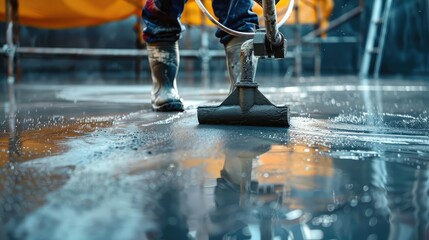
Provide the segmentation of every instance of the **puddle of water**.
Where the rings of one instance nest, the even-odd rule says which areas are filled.
[[[428,114],[421,106],[426,97],[416,98],[413,108],[406,102],[384,100],[383,113],[366,111],[361,91],[376,92],[377,88],[347,87],[314,87],[283,90],[294,95],[285,96],[273,91],[271,96],[277,100],[285,98],[297,100],[290,130],[281,129],[225,126],[198,126],[193,109],[181,114],[153,113],[145,110],[119,116],[115,114],[94,118],[86,116],[76,125],[41,126],[39,130],[21,131],[22,123],[18,124],[18,135],[29,148],[17,148],[23,153],[28,149],[35,158],[29,158],[27,153],[22,154],[22,161],[15,165],[16,169],[0,172],[5,177],[0,186],[3,218],[8,235],[18,239],[140,239],[149,238],[184,239],[191,235],[199,239],[224,236],[244,238],[250,233],[254,239],[263,236],[275,236],[280,239],[388,239],[397,236],[401,239],[426,239],[429,214],[429,172],[428,165],[429,153]],[[401,87],[385,86],[385,90],[395,98],[402,94]],[[421,92],[423,88],[411,87],[402,91],[409,93]],[[6,147],[8,135],[1,135],[0,146]],[[66,148],[54,148],[59,144]]]

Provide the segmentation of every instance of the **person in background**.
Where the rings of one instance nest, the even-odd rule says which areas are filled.
[[[180,18],[183,11],[186,0],[148,0],[145,5],[142,12],[142,18],[146,26],[143,32],[143,37],[147,44],[148,56],[153,84],[151,97],[152,107],[155,111],[184,111],[183,101],[178,92],[176,82],[179,63],[179,52],[178,41],[185,28],[180,22]],[[212,5],[215,14],[221,23],[227,27],[237,31],[248,32],[254,32],[258,27],[258,18],[256,14],[251,11],[253,4],[253,0],[231,0],[229,1],[213,0]],[[225,48],[227,66],[232,90],[240,74],[240,46],[248,39],[231,36],[218,28],[216,35]]]

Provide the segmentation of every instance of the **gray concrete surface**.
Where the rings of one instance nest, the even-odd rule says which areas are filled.
[[[0,153],[0,238],[19,239],[277,239],[429,239],[429,198],[429,113],[429,82],[400,80],[363,81],[350,77],[295,80],[286,87],[274,80],[260,90],[275,103],[291,105],[291,128],[220,126],[199,125],[196,116],[196,105],[218,103],[227,95],[223,88],[201,89],[190,87],[179,88],[188,106],[184,113],[155,113],[150,110],[148,86],[27,85],[1,86]]]

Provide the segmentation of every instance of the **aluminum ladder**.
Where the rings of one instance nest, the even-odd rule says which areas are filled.
[[[377,79],[379,78],[379,73],[382,61],[384,47],[386,38],[389,16],[393,0],[374,0],[373,9],[367,37],[366,44],[364,51],[364,55],[362,61],[360,72],[360,78],[368,78],[369,74],[370,68],[373,62],[373,57],[375,57],[375,63],[374,68],[373,77]]]

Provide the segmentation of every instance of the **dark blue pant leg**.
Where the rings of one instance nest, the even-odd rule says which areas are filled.
[[[180,17],[184,9],[184,5],[187,0],[147,0],[145,7],[143,8],[142,15],[143,20],[146,25],[146,27],[143,32],[143,36],[146,42],[150,43],[159,42],[175,42],[180,38],[180,34],[185,30],[184,26],[180,22]]]
[[[184,27],[181,24],[179,19],[183,11],[186,0],[148,0],[142,12],[143,21],[145,22],[146,26],[144,30],[144,40],[149,43],[156,42],[175,42],[180,38],[180,34],[184,31]],[[246,32],[254,32],[257,27],[258,29],[258,20],[257,15],[252,12],[253,0],[213,0],[212,4],[215,14],[224,25],[234,30]],[[220,30],[217,30],[216,35],[220,40],[221,43],[225,44],[233,37],[228,34]]]
[[[248,32],[254,32],[258,27],[258,18],[256,14],[251,11],[253,6],[253,0],[212,0],[212,6],[214,10],[215,15],[219,18],[219,21],[227,27],[237,31]],[[220,38],[220,42],[225,45],[232,37],[232,36],[223,31],[218,29],[216,33],[216,37]]]

